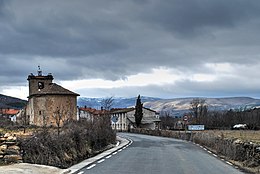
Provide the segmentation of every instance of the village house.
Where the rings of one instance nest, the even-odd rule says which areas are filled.
[[[99,110],[92,108],[88,107],[84,106],[86,107],[78,107],[77,118],[79,120],[84,120],[93,122],[95,119],[99,119],[97,118],[106,114],[107,115],[109,115],[109,111],[103,110],[104,109]]]
[[[54,78],[53,78],[52,74],[45,75],[47,76],[43,76],[39,66],[38,74],[36,75],[31,74],[28,76],[29,86],[29,94],[28,99],[29,101],[26,108],[26,114],[29,118],[29,124],[33,125],[42,126],[57,126],[57,123],[61,125],[65,122],[69,120],[77,120],[77,97],[79,94],[73,92],[57,84],[52,82]]]
[[[112,109],[110,113],[111,114],[112,128],[119,131],[127,131],[132,128],[136,127],[135,120],[135,115],[134,117],[135,112],[135,108],[126,108],[122,109]],[[151,129],[155,130],[160,128],[160,122],[159,115],[156,111],[143,107],[143,117],[141,123],[141,128]]]
[[[16,122],[16,115],[21,111],[18,109],[12,109],[6,108],[8,109],[0,109],[0,116],[3,117],[10,119],[12,122]]]
[[[119,131],[127,131],[132,128],[136,127],[134,113],[135,115],[135,108],[118,108],[116,109],[114,108],[109,111],[103,110],[104,109],[99,110],[84,106],[86,107],[79,107],[78,110],[77,114],[78,120],[85,120],[93,122],[98,119],[102,116],[106,116],[110,117],[111,121],[111,125],[112,129]],[[159,113],[153,110],[143,107],[143,117],[141,123],[141,128],[152,129],[158,129],[160,128],[160,124]]]

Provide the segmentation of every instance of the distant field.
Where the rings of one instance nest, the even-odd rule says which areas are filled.
[[[213,131],[207,131],[214,134],[217,136],[224,136],[224,138],[238,138],[245,141],[250,141],[258,143],[260,143],[260,131],[243,130],[213,130],[215,131],[211,130]]]

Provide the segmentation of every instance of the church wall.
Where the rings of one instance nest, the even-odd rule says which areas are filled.
[[[29,107],[28,111],[30,114],[30,124],[36,125],[39,126],[57,126],[56,119],[60,114],[61,118],[61,126],[67,120],[71,119],[76,121],[77,117],[77,103],[76,96],[68,95],[42,95],[40,96],[35,96],[29,99]]]

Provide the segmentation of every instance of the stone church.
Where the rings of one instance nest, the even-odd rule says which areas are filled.
[[[33,75],[32,73],[28,76],[29,88],[28,104],[26,110],[26,115],[29,116],[29,124],[33,125],[42,126],[58,126],[63,125],[66,121],[71,120],[77,120],[77,97],[79,94],[73,92],[57,84],[52,82],[54,78],[50,72],[47,76],[42,75],[42,72],[39,66],[38,75]]]

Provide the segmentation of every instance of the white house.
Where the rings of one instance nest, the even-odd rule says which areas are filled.
[[[135,115],[134,117],[135,112],[135,108],[126,108],[122,109],[112,109],[110,113],[111,113],[111,125],[113,129],[121,131],[126,131],[136,126],[135,121]],[[159,120],[159,115],[156,111],[143,107],[143,117],[141,123],[141,128],[153,129],[157,129],[159,128],[160,118]]]
[[[11,109],[7,108],[9,109],[0,109],[0,116],[2,116],[8,118],[13,122],[16,122],[17,115],[22,111],[18,109]]]

